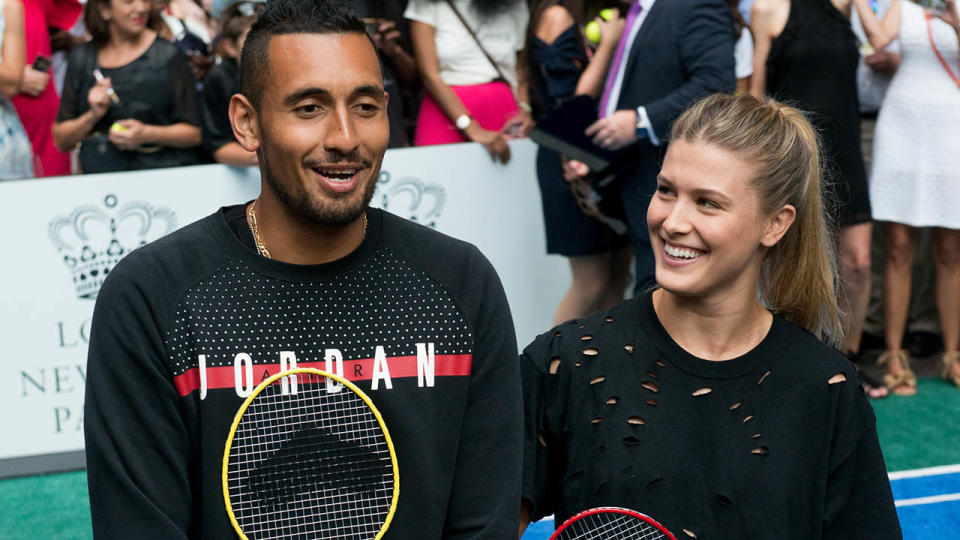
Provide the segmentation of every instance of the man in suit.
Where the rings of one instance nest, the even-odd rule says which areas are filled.
[[[735,87],[734,60],[734,29],[731,13],[723,0],[635,0],[627,13],[627,19],[599,103],[599,120],[586,129],[596,144],[611,150],[623,149],[631,154],[627,167],[617,178],[636,260],[636,289],[641,290],[654,283],[654,262],[646,222],[646,208],[655,188],[666,139],[674,119],[701,96],[719,92],[732,92]],[[570,181],[584,181],[591,173],[584,163],[569,160],[564,167],[565,178]]]

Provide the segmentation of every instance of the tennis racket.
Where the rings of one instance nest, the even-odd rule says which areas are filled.
[[[629,509],[610,507],[599,507],[581,512],[568,519],[555,531],[549,540],[585,540],[592,539],[615,540],[677,540],[674,536],[663,526],[648,516]]]
[[[379,412],[368,397],[352,383],[336,375],[310,368],[298,368],[273,375],[256,387],[237,412],[226,441],[222,469],[223,494],[229,519],[242,540],[280,539],[379,540],[387,530],[394,514],[399,494],[398,466],[393,444]]]

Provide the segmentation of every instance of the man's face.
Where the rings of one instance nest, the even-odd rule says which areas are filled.
[[[273,37],[269,44],[269,78],[264,86],[257,115],[261,171],[266,182],[263,195],[274,196],[296,217],[324,225],[345,225],[359,218],[372,197],[389,137],[389,125],[386,112],[387,102],[377,55],[368,38],[362,34],[287,34]]]

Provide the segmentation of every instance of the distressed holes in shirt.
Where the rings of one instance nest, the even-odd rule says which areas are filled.
[[[742,400],[732,404],[729,408],[730,411],[733,411],[739,408],[743,403],[743,401]]]
[[[753,435],[752,434],[751,439],[758,439],[762,437],[762,435],[761,433],[757,433]]]
[[[558,356],[551,359],[549,367],[549,374],[553,375],[557,373],[562,360]]]
[[[618,397],[614,396],[613,396],[609,398],[604,402],[608,405],[614,405],[618,403],[619,399]]]
[[[605,420],[601,417],[598,417],[591,420],[590,421],[591,424],[599,424],[603,422]]]
[[[661,360],[658,360],[654,363],[660,367],[666,367],[666,363]]]
[[[652,489],[657,488],[662,479],[658,477],[653,479],[649,482],[647,483],[646,488],[648,489]]]
[[[645,374],[649,377],[656,379],[660,378],[659,377],[657,374],[651,371],[649,371]]]
[[[582,342],[583,341],[589,341],[593,339],[593,336],[589,334],[586,334],[580,338]]]
[[[844,373],[837,373],[831,377],[828,381],[828,385],[838,384],[847,380]]]
[[[590,356],[596,356],[599,352],[600,351],[596,348],[593,347],[585,349],[581,352],[585,355]]]
[[[608,316],[604,318],[604,322],[608,323],[612,323],[613,322],[613,318],[610,316]]]
[[[574,365],[579,368],[582,365],[581,362],[577,361]]]
[[[577,327],[580,329],[581,329],[585,328],[585,324],[581,324]]]
[[[696,390],[692,393],[692,396],[697,397],[704,396],[709,394],[713,391],[711,387],[703,387]]]
[[[692,531],[688,529],[684,528],[682,530],[684,534],[691,538],[697,538],[697,535]]]
[[[732,506],[733,502],[730,498],[725,495],[721,494],[717,494],[716,497],[717,502],[722,506]]]
[[[632,344],[628,344],[624,346],[624,349],[630,354],[632,354],[634,352],[635,348]]]
[[[623,438],[623,442],[625,446],[630,447],[638,445],[640,442],[639,438],[636,437],[631,435]]]
[[[642,418],[638,416],[632,416],[627,419],[628,424],[635,425],[645,425],[645,420]]]
[[[590,381],[589,384],[592,385],[598,384],[605,381],[605,376],[597,376]]]
[[[650,398],[646,398],[648,399],[645,399],[644,403],[651,406],[656,406],[658,405],[658,401],[654,399]]]
[[[650,381],[643,381],[641,384],[642,387],[652,392],[656,393],[660,390],[658,386],[654,383]]]
[[[756,415],[752,414],[748,414],[743,420],[743,422],[744,424],[754,419]]]
[[[762,447],[758,447],[751,450],[751,453],[755,455],[765,456],[769,454],[770,453],[768,448],[764,446],[760,446]]]
[[[560,337],[562,336],[562,332],[558,330],[554,334],[555,337]]]
[[[541,446],[545,448],[548,446],[545,438],[542,432],[538,431],[537,435],[538,441]]]
[[[758,385],[763,383],[767,377],[771,374],[771,371],[768,370],[768,371],[764,373],[758,381],[757,383]]]

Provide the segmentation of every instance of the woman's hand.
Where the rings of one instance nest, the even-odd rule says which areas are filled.
[[[21,93],[36,97],[40,96],[46,88],[50,80],[50,74],[33,69],[32,66],[25,65],[19,89]]]
[[[614,16],[608,21],[599,16],[594,19],[599,26],[602,38],[597,48],[606,47],[615,49],[619,42],[623,30],[625,26],[625,18],[621,17],[619,11],[615,8],[611,8],[614,12]]]
[[[471,141],[480,143],[486,148],[494,162],[499,161],[505,164],[510,160],[510,149],[506,139],[501,133],[484,129],[475,121],[464,132],[465,136]]]
[[[135,119],[123,119],[114,123],[109,130],[108,137],[111,142],[121,150],[134,150],[146,143],[146,125]]]
[[[92,88],[88,91],[88,102],[91,112],[97,121],[104,116],[111,105],[111,101],[107,92],[111,87],[110,78],[105,78],[100,81],[96,82]]]
[[[508,140],[523,138],[527,137],[534,127],[535,123],[530,113],[521,108],[511,119],[507,121],[501,130],[501,134]]]
[[[392,57],[403,51],[400,43],[401,33],[395,22],[381,19],[376,30],[371,37],[376,47],[386,55]]]
[[[957,0],[945,0],[945,10],[940,14],[938,16],[953,27],[955,31],[960,37],[960,8],[958,8]]]

